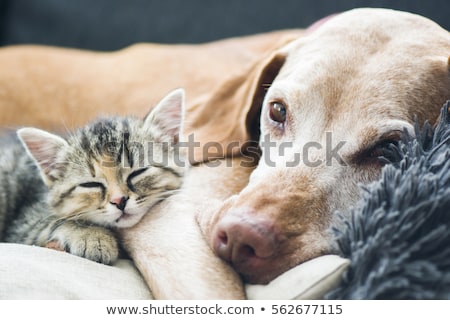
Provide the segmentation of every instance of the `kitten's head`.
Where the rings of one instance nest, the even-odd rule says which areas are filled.
[[[110,227],[129,227],[137,223],[150,208],[173,193],[180,187],[184,170],[184,161],[180,159],[176,145],[182,121],[184,98],[184,91],[180,89],[174,91],[164,98],[143,120],[130,117],[108,118],[94,122],[72,133],[67,139],[38,129],[30,128],[19,129],[18,135],[29,154],[35,161],[49,190],[48,200],[57,215],[64,218],[78,219],[88,222]]]

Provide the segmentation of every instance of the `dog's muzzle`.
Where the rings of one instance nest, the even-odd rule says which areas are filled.
[[[268,282],[279,273],[277,259],[279,248],[282,245],[283,241],[276,231],[274,225],[270,220],[261,218],[251,218],[253,215],[249,212],[239,210],[239,211],[230,212],[219,221],[212,234],[212,246],[217,255],[232,265],[234,269],[242,275],[245,281],[252,283],[261,283]]]

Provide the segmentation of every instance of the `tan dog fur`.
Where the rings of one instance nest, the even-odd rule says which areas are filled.
[[[59,130],[79,126],[95,118],[100,114],[133,114],[143,116],[167,93],[177,87],[185,87],[187,98],[187,107],[191,113],[202,106],[202,101],[208,98],[214,90],[222,84],[225,79],[240,76],[246,68],[282,44],[302,34],[302,30],[288,30],[265,34],[225,40],[198,45],[181,45],[137,44],[115,52],[96,52],[40,46],[14,46],[1,48],[0,53],[1,74],[0,79],[0,127],[35,126],[50,130]]]

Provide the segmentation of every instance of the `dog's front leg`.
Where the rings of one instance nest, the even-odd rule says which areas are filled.
[[[232,194],[246,183],[248,169],[239,169],[241,178],[237,186],[235,182],[227,187],[227,182],[236,181],[236,170],[224,162],[218,167],[203,166],[191,168],[186,178],[185,183],[179,194],[171,197],[144,217],[134,228],[121,230],[121,235],[124,245],[148,284],[155,298],[160,299],[241,299],[245,298],[244,288],[240,278],[229,265],[224,262],[215,255],[205,240],[196,220],[196,214],[200,212],[204,215],[213,214],[216,207],[220,206],[223,199]]]

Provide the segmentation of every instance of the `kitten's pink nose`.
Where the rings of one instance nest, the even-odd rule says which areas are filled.
[[[116,206],[118,209],[123,211],[125,208],[127,202],[129,198],[130,197],[120,196],[119,197],[115,197],[111,199],[110,203]]]

